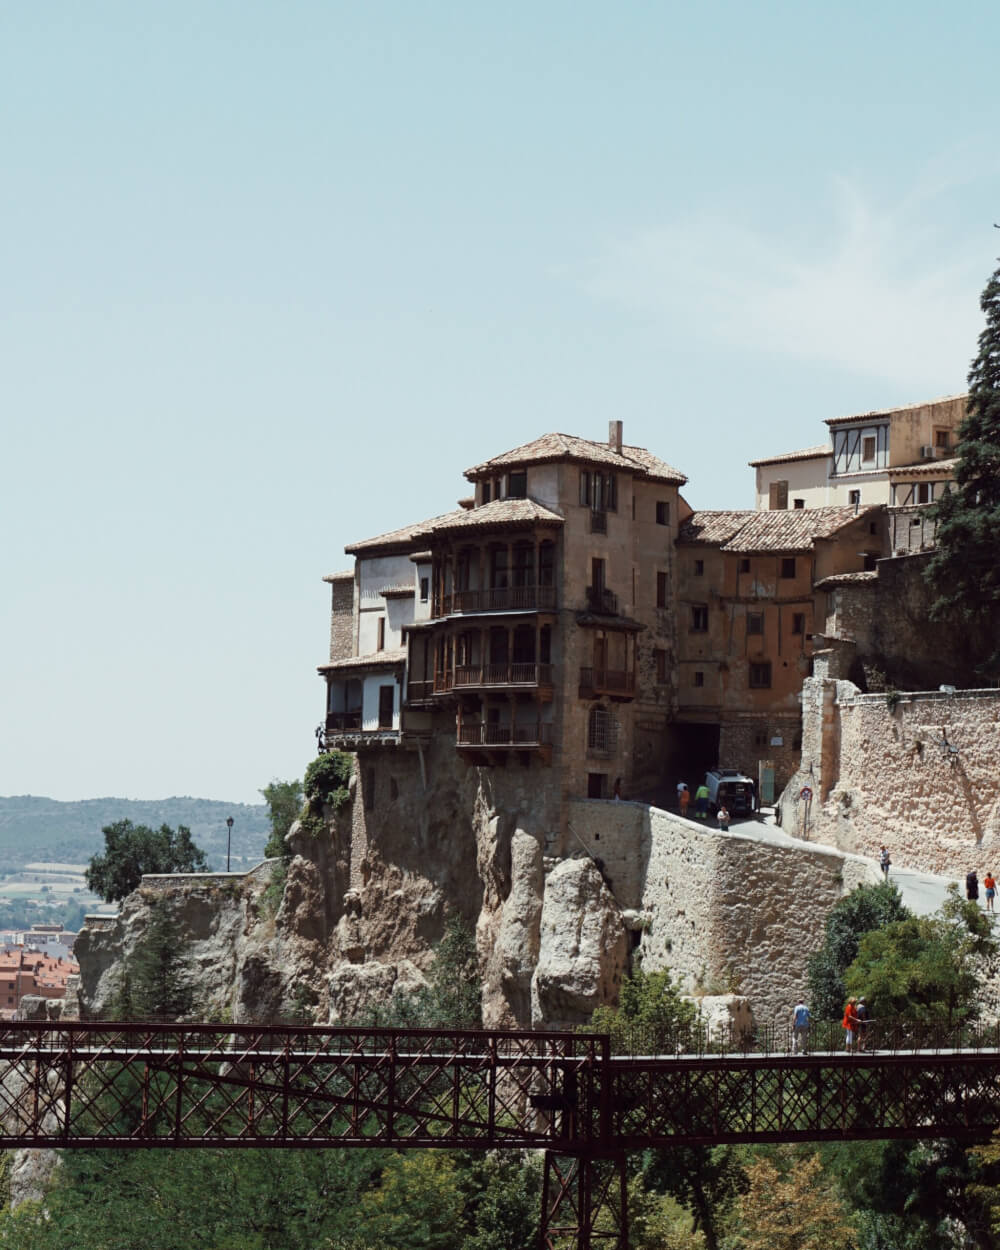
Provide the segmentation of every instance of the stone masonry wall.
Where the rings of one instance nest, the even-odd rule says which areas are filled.
[[[341,575],[331,580],[331,615],[330,660],[342,659],[351,656],[354,650],[353,639],[354,626],[353,621],[354,578],[353,574]]]
[[[572,800],[569,821],[576,847],[601,859],[609,888],[622,911],[636,910],[642,935],[638,949],[645,970],[670,967],[689,991],[737,991],[748,998],[758,1024],[784,1020],[797,995],[806,990],[805,966],[808,955],[821,945],[828,908],[857,885],[881,879],[873,862],[825,847],[764,842],[735,831],[725,833],[644,804]]]
[[[815,792],[811,815],[811,837],[872,856],[885,843],[895,863],[960,879],[973,867],[981,872],[1000,864],[1000,690],[959,691],[953,696],[936,692],[861,695],[851,683],[809,679],[803,692],[804,744],[802,769],[782,799],[783,827],[792,832],[801,821],[797,796],[802,784],[810,784]]]

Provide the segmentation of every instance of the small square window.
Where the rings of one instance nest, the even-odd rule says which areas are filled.
[[[749,685],[751,689],[763,689],[771,687],[771,666],[770,662],[763,662],[761,663],[751,663],[749,667]]]
[[[917,484],[916,491],[916,503],[923,504],[930,502],[931,498],[931,483],[923,482]]]
[[[669,525],[670,521],[670,506],[668,501],[656,501],[656,523],[660,525]]]
[[[749,612],[747,615],[747,635],[762,635],[764,631],[764,617],[763,613],[757,612]]]
[[[795,510],[800,510],[805,508],[805,498],[795,498],[793,501],[793,506]]]
[[[787,557],[781,559],[781,577],[784,579],[794,579],[796,575],[796,559],[793,557]]]
[[[947,429],[939,429],[934,430],[934,447],[939,448],[948,449],[950,446],[950,431]]]
[[[793,614],[792,621],[792,631],[793,635],[803,635],[805,632],[805,613],[798,612]]]
[[[691,628],[692,632],[706,632],[708,629],[708,609],[707,605],[691,605]]]
[[[694,671],[694,679],[693,683],[695,687],[704,687],[704,671]]]
[[[869,462],[874,460],[876,455],[876,438],[872,436],[863,437],[862,457],[864,462]]]
[[[861,490],[851,490],[849,493],[849,505],[857,507],[861,504]]]
[[[739,573],[749,573],[751,568],[751,563],[750,558],[746,557],[739,559]]]

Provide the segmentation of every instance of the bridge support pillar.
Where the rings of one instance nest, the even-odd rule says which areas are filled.
[[[540,1250],[629,1250],[625,1154],[621,1152],[565,1154],[545,1152],[542,1202],[543,1206],[539,1245]]]

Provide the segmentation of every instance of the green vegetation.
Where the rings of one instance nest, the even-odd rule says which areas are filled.
[[[969,375],[969,401],[967,415],[959,429],[955,487],[933,506],[937,523],[936,548],[925,573],[937,596],[932,608],[932,617],[960,627],[985,676],[1000,676],[1000,646],[995,625],[1000,609],[1000,267],[992,275],[980,299],[986,322]]]
[[[865,934],[910,917],[894,883],[885,882],[872,886],[861,885],[835,904],[827,916],[824,945],[810,957],[807,967],[813,1018],[817,1020],[840,1019],[847,996],[844,979],[847,971],[857,957],[861,938]]]
[[[165,824],[156,830],[124,820],[104,827],[105,854],[92,856],[85,875],[88,886],[108,902],[120,901],[137,888],[144,874],[200,872],[207,869],[205,854],[193,843],[189,828],[180,825],[175,831]]]
[[[270,823],[270,836],[264,851],[266,858],[289,857],[289,852],[284,839],[300,814],[303,800],[303,789],[302,782],[298,780],[282,781],[275,779],[266,787],[260,791],[267,805]]]
[[[304,793],[311,807],[330,805],[338,812],[349,800],[349,786],[353,765],[354,756],[338,751],[329,751],[319,756],[306,767],[304,782]]]

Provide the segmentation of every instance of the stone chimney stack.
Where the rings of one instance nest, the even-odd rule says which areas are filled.
[[[609,435],[608,444],[610,449],[618,454],[622,454],[623,440],[623,422],[620,420],[613,420],[609,422]]]

